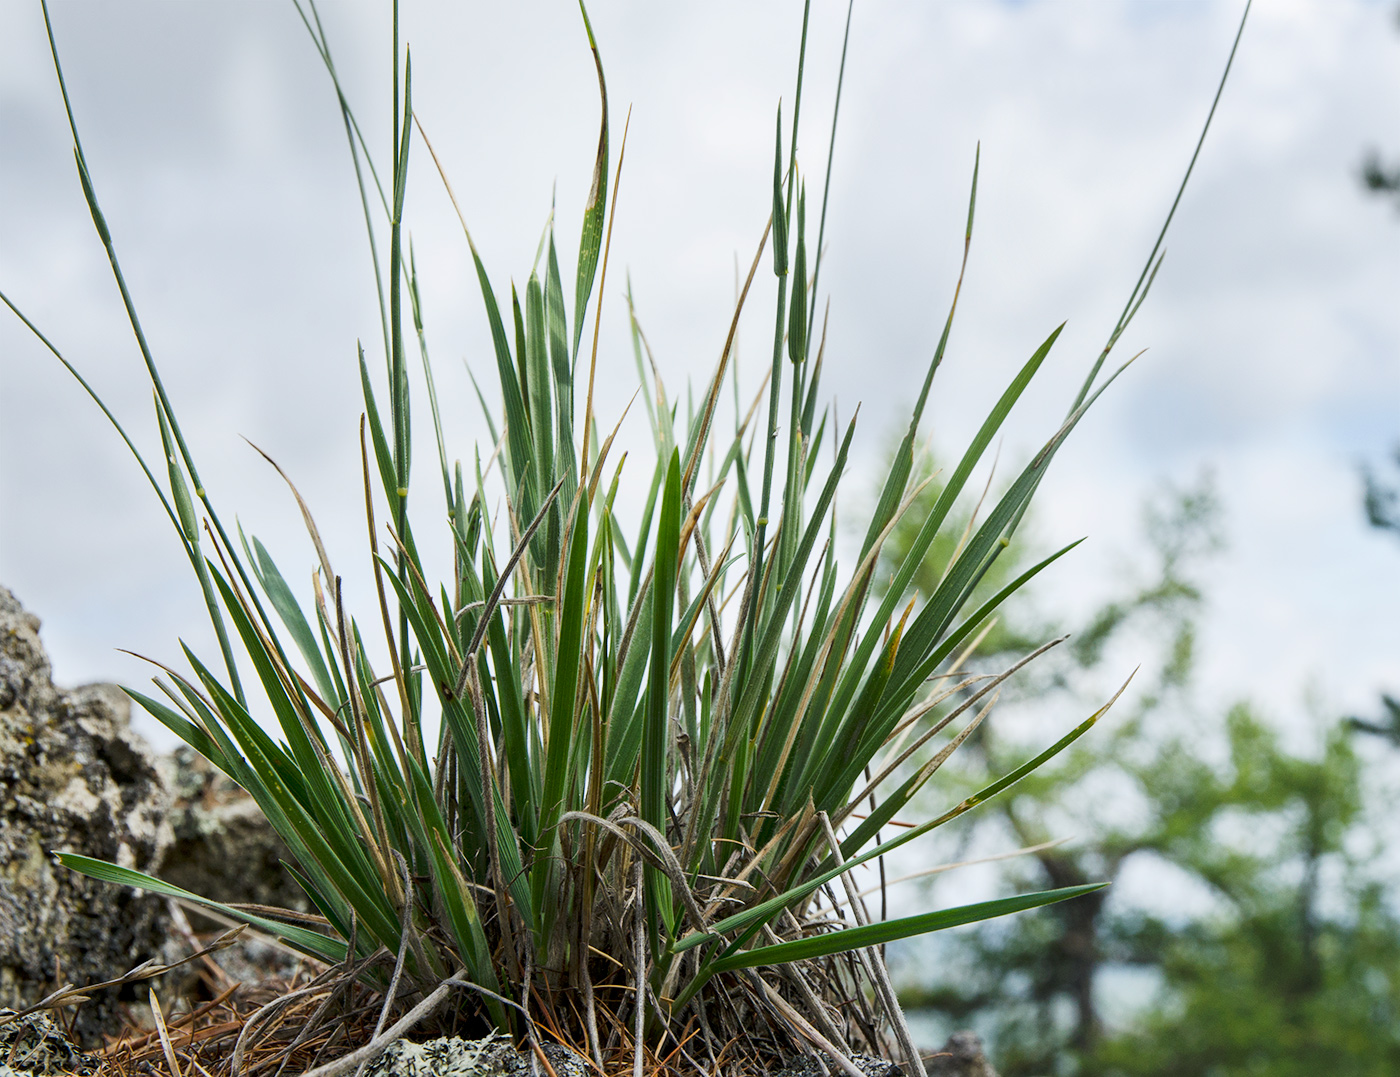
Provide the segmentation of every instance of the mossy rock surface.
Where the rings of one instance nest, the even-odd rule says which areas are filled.
[[[37,1013],[0,1024],[0,1077],[49,1077],[53,1075],[89,1075],[97,1072],[97,1060],[74,1044],[46,1014]],[[6,1011],[0,1011],[0,1021],[9,1015]]]
[[[471,1041],[457,1037],[444,1037],[418,1043],[401,1040],[390,1045],[367,1069],[364,1077],[531,1077],[532,1069],[528,1056],[513,1046],[509,1037],[493,1036]],[[588,1077],[592,1072],[586,1061],[567,1048],[554,1044],[543,1044],[542,1049],[557,1077]]]
[[[140,962],[161,953],[169,933],[163,901],[77,875],[57,864],[56,853],[72,851],[148,872],[157,869],[172,836],[166,818],[171,799],[162,763],[149,746],[129,728],[129,700],[112,685],[95,685],[68,691],[53,686],[50,663],[39,640],[40,621],[0,586],[0,1006],[21,1010],[66,983],[86,984],[118,977]],[[121,1022],[116,996],[104,991],[80,1009],[74,1031],[79,1043],[96,1043]]]

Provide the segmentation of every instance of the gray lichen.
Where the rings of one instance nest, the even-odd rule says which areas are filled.
[[[491,1036],[479,1040],[445,1037],[417,1043],[400,1040],[390,1045],[367,1069],[365,1077],[531,1077],[532,1069],[528,1057],[513,1046],[509,1036]],[[586,1077],[591,1072],[583,1059],[568,1049],[556,1044],[544,1044],[542,1050],[558,1077]]]
[[[49,1077],[53,1075],[86,1075],[97,1071],[97,1060],[77,1047],[50,1018],[42,1014],[33,1014],[26,1017],[0,1024],[0,1077]],[[14,1011],[0,1010],[0,1021]]]
[[[20,1009],[65,983],[87,983],[112,978],[159,952],[167,936],[164,907],[157,899],[79,876],[57,864],[55,853],[73,851],[149,872],[157,867],[172,837],[166,818],[171,799],[158,757],[129,727],[129,702],[118,689],[105,684],[65,691],[53,686],[49,661],[38,639],[39,619],[26,612],[11,593],[0,586],[0,1005]],[[120,1019],[116,998],[108,993],[95,997],[79,1011],[75,1031],[81,1042],[93,1042]]]

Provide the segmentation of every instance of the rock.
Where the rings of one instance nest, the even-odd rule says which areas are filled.
[[[529,1055],[515,1048],[509,1037],[497,1035],[477,1040],[466,1040],[456,1037],[444,1037],[420,1043],[397,1040],[369,1065],[365,1077],[531,1077]],[[588,1077],[591,1071],[585,1060],[569,1049],[556,1044],[542,1044],[542,1050],[558,1077]]]
[[[997,1077],[996,1072],[985,1057],[983,1046],[978,1036],[970,1031],[960,1031],[952,1034],[947,1042],[938,1053],[926,1059],[927,1077]]]
[[[165,855],[159,877],[194,893],[226,903],[257,904],[310,912],[308,898],[281,862],[295,862],[290,851],[277,835],[251,797],[244,790],[187,746],[180,746],[171,756],[175,802],[168,817],[175,837]]]
[[[972,1031],[961,1031],[953,1034],[937,1053],[923,1056],[928,1077],[999,1077],[986,1058],[980,1039]],[[907,1077],[907,1068],[895,1062],[869,1055],[857,1053],[850,1058],[867,1077]],[[805,1056],[792,1062],[771,1077],[825,1077],[814,1056]],[[834,1061],[823,1056],[826,1072],[833,1077],[843,1077],[843,1072]]]
[[[845,1077],[845,1071],[831,1058],[823,1053],[821,1065],[812,1055],[797,1058],[775,1073],[771,1077]],[[866,1077],[904,1077],[905,1071],[899,1064],[873,1055],[856,1052],[850,1055],[850,1059]]]
[[[58,864],[55,853],[72,851],[148,872],[156,869],[173,835],[165,819],[171,798],[157,756],[129,727],[129,700],[112,685],[96,685],[65,692],[52,685],[50,663],[39,641],[39,618],[27,613],[9,591],[0,586],[0,1005],[21,1009],[64,983],[85,984],[113,978],[160,952],[168,934],[163,904],[158,898],[82,877]],[[96,1042],[102,1031],[112,1031],[121,1018],[114,993],[98,994],[78,1011],[74,1032],[81,1043]]]
[[[24,1018],[0,1024],[0,1077],[48,1077],[52,1075],[86,1075],[96,1073],[98,1066],[97,1059],[81,1050],[45,1014],[33,1014]],[[0,1010],[0,1022],[15,1011]]]
[[[312,912],[309,900],[281,862],[296,862],[249,794],[188,746],[182,746],[166,757],[174,799],[168,818],[174,837],[160,866],[159,877],[193,893],[225,903],[271,906]],[[273,947],[252,935],[212,956],[228,978],[252,984],[274,977],[292,978],[300,960],[288,950]],[[170,988],[176,994],[196,992],[201,973],[198,965],[189,965],[171,981]],[[224,925],[208,922],[194,909],[185,909],[193,926],[201,931]]]

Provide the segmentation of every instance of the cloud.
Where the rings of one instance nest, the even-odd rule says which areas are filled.
[[[1367,575],[1395,568],[1358,522],[1352,467],[1400,434],[1400,270],[1394,214],[1359,195],[1353,172],[1364,148],[1400,126],[1399,42],[1380,3],[1294,1],[1256,6],[1234,77],[1171,236],[1166,266],[1121,352],[1152,348],[1075,435],[1041,496],[1047,539],[1091,533],[1100,550],[1133,542],[1137,503],[1154,482],[1214,462],[1237,524],[1216,609],[1218,682],[1297,686],[1311,669],[1352,706],[1399,676],[1400,625]],[[822,290],[832,297],[827,379],[844,419],[863,400],[859,461],[872,467],[938,337],[958,267],[973,152],[983,146],[977,225],[966,290],[925,429],[945,452],[961,444],[1019,364],[1062,319],[1070,322],[1038,385],[1014,417],[1003,459],[1023,458],[1054,428],[1122,306],[1174,192],[1233,36],[1238,3],[957,3],[856,8],[836,153]],[[379,320],[362,221],[333,92],[291,7],[73,3],[55,9],[58,36],[94,174],[149,336],[220,501],[273,546],[299,580],[311,569],[285,492],[237,436],[246,435],[277,457],[312,501],[342,565],[359,563],[356,341],[381,369]],[[628,105],[634,105],[602,328],[600,414],[614,422],[635,387],[621,299],[626,272],[672,394],[708,376],[729,321],[736,260],[746,268],[767,214],[777,99],[791,124],[796,10],[721,3],[697,8],[624,5],[595,13],[612,102],[615,153]],[[137,471],[68,378],[12,320],[0,319],[0,457],[0,553],[0,578],[45,618],[60,681],[145,676],[115,645],[169,657],[179,634],[208,650],[196,588]],[[597,136],[593,68],[573,13],[519,5],[424,4],[407,11],[403,37],[413,48],[415,104],[447,168],[499,293],[524,280],[553,196],[561,250],[574,244]],[[149,390],[77,184],[41,25],[26,5],[0,10],[0,284],[45,328],[151,447]],[[485,432],[460,360],[489,375],[489,341],[464,241],[421,144],[414,144],[409,214],[441,399],[459,457]],[[387,27],[378,5],[341,3],[323,11],[342,77],[382,168],[389,142]],[[821,183],[845,6],[815,2],[799,149],[812,198]],[[743,377],[754,387],[771,339],[771,276],[763,267],[740,334]],[[1092,557],[1065,566],[1064,593],[1091,597],[1105,584]],[[1297,627],[1296,646],[1247,624]],[[428,469],[436,452],[426,440],[415,456]]]

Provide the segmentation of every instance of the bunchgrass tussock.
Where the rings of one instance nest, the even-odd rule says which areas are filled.
[[[815,1046],[853,1074],[852,1052],[898,1050],[915,1074],[924,1072],[884,970],[881,946],[896,940],[1077,897],[1094,886],[1022,894],[890,920],[871,919],[849,873],[994,798],[1091,729],[1113,700],[988,787],[917,825],[890,826],[994,705],[998,686],[1054,640],[994,678],[962,674],[965,655],[1000,604],[1070,549],[1058,550],[982,601],[979,585],[1007,545],[1062,443],[1115,376],[1104,367],[1160,267],[1161,237],[1061,425],[968,532],[925,602],[905,606],[905,592],[990,446],[1057,340],[1056,328],[1032,351],[953,468],[889,581],[874,580],[882,544],[915,498],[915,443],[955,315],[962,274],[903,434],[850,564],[838,565],[834,500],[847,472],[854,420],[839,429],[820,392],[826,339],[818,303],[826,194],[808,191],[794,146],[803,103],[800,61],[790,116],[776,112],[771,207],[711,380],[688,412],[673,406],[630,314],[654,456],[625,463],[647,494],[637,519],[613,511],[624,464],[593,404],[595,374],[617,358],[598,354],[598,310],[608,296],[609,235],[620,167],[598,45],[580,4],[603,114],[572,282],[566,282],[551,226],[522,293],[497,294],[462,219],[489,325],[501,410],[486,410],[491,439],[464,464],[451,458],[452,416],[440,414],[422,334],[416,270],[406,247],[402,212],[407,183],[442,173],[413,108],[410,58],[395,52],[392,160],[376,162],[341,86],[314,1],[294,0],[338,96],[379,283],[383,356],[358,355],[364,505],[377,601],[352,613],[305,504],[297,495],[319,562],[311,603],[299,602],[266,547],[225,524],[141,330],[64,89],[81,188],[114,272],[153,389],[163,460],[148,462],[106,407],[176,530],[207,604],[221,653],[213,661],[188,650],[132,699],[249,792],[296,858],[292,871],[317,914],[293,919],[188,894],[147,875],[70,854],[63,862],[97,878],[195,901],[252,924],[383,994],[373,1047],[443,1013],[537,1042],[543,1032],[576,1045],[600,1067],[687,1065],[707,1070]],[[777,276],[770,371],[755,409],[721,422],[735,330],[756,276]],[[410,366],[421,363],[441,473],[418,480],[411,466]],[[442,482],[448,520],[415,518],[417,481]],[[451,552],[451,578],[429,579],[419,549],[441,543]],[[979,169],[973,159],[962,260],[972,241]]]

